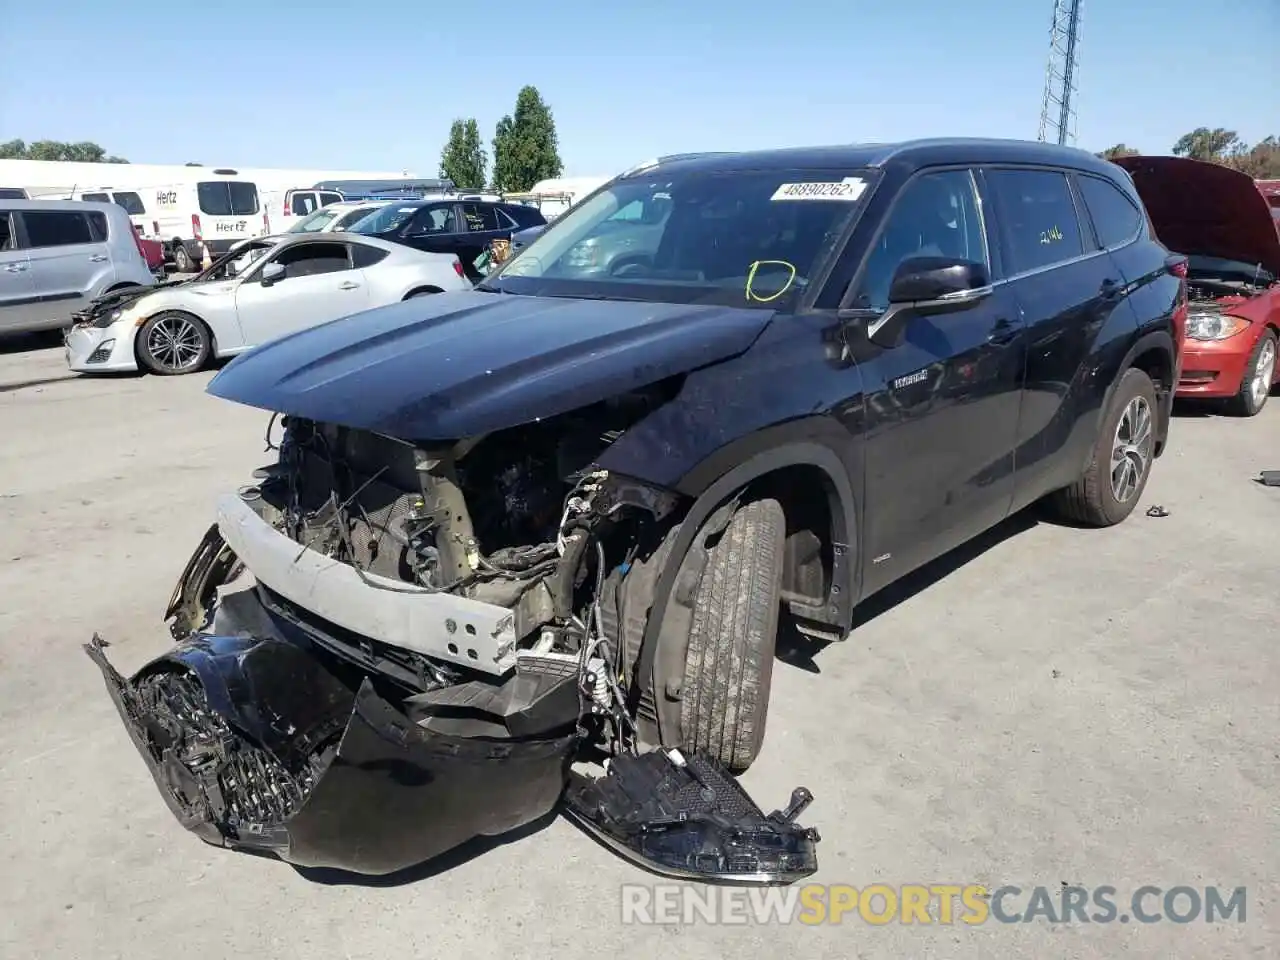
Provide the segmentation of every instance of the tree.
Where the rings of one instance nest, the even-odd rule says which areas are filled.
[[[107,155],[105,149],[96,143],[85,141],[72,143],[48,140],[37,141],[29,144],[22,140],[16,139],[0,144],[0,159],[23,159],[43,161],[92,162],[105,163],[129,163],[126,159],[112,155]]]
[[[481,189],[486,181],[487,157],[483,148],[477,121],[473,118],[454,119],[451,126],[448,140],[442,152],[440,164],[440,175],[449,179],[459,188]]]
[[[1108,161],[1124,157],[1135,156],[1140,155],[1140,151],[1130,147],[1122,142],[1098,153],[1097,156]]]
[[[509,191],[526,191],[542,180],[561,176],[563,165],[558,152],[558,139],[552,113],[535,87],[526,85],[518,93],[514,114],[504,116],[496,126],[493,142],[493,189]]]
[[[1273,135],[1267,137],[1248,150],[1229,158],[1225,163],[1256,179],[1280,179],[1280,138]]]
[[[1199,160],[1221,163],[1247,150],[1247,146],[1234,131],[1223,128],[1210,129],[1206,127],[1200,127],[1182,136],[1172,147],[1172,155]]]

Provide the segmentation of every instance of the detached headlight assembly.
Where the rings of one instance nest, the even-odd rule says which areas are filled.
[[[1193,313],[1188,316],[1186,334],[1188,338],[1199,341],[1220,341],[1225,340],[1241,332],[1249,326],[1249,321],[1225,314],[1207,313]]]

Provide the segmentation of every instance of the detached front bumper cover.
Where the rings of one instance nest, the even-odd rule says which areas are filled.
[[[97,635],[86,650],[99,667],[123,721],[169,807],[183,826],[215,845],[270,852],[297,865],[381,876],[423,863],[475,837],[501,835],[551,812],[565,787],[574,734],[516,741],[459,737],[424,729],[379,695],[367,678],[353,694],[299,646],[282,640],[201,636],[180,644],[126,681],[106,659],[104,642]]]
[[[815,872],[817,832],[793,823],[813,797],[801,787],[786,810],[766,815],[712,759],[671,750],[615,758],[597,780],[569,772],[580,741],[578,677],[518,672],[498,685],[492,678],[466,681],[407,697],[367,662],[342,655],[318,634],[301,635],[253,588],[218,596],[218,588],[236,577],[243,566],[214,524],[196,548],[165,610],[176,645],[126,680],[106,658],[107,643],[96,635],[84,648],[99,668],[122,720],[168,806],[183,826],[214,845],[270,853],[299,866],[331,868],[359,874],[384,875],[419,865],[476,837],[500,835],[544,817],[562,801],[570,817],[622,856],[658,874],[727,883],[786,884]]]

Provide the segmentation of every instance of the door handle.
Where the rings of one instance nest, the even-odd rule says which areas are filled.
[[[27,268],[26,264],[13,263],[6,266],[6,271],[12,273],[24,272]]]
[[[356,289],[361,285],[352,281],[348,281],[339,285],[339,290],[351,290]]]
[[[105,262],[109,259],[106,255],[98,254],[90,257],[90,262]]]
[[[987,339],[991,345],[1006,345],[1016,338],[1019,332],[1019,326],[1006,319],[1001,319],[993,326]]]
[[[1120,282],[1111,278],[1103,279],[1099,292],[1102,299],[1107,300],[1112,300],[1119,297],[1123,288]]]

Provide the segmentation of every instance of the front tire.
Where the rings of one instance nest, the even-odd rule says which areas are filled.
[[[1228,411],[1238,417],[1255,417],[1265,405],[1274,383],[1277,358],[1277,338],[1272,330],[1268,329],[1263,332],[1250,355],[1238,393],[1227,402]]]
[[[1053,495],[1050,502],[1054,509],[1067,520],[1095,527],[1112,526],[1126,519],[1139,502],[1148,479],[1153,458],[1158,414],[1155,387],[1149,376],[1141,369],[1131,368],[1125,371],[1116,387],[1109,410],[1101,425],[1089,466],[1077,482]]]
[[[776,643],[786,533],[784,512],[777,500],[763,499],[749,502],[736,511],[714,545],[709,548],[707,561],[694,597],[692,624],[688,641],[681,707],[682,741],[688,748],[705,750],[735,774],[746,770],[757,756],[763,742]]]
[[[211,337],[205,324],[196,316],[180,311],[164,311],[148,319],[138,331],[136,343],[137,355],[142,366],[152,373],[163,376],[171,376],[192,373],[202,368],[211,354]]]

